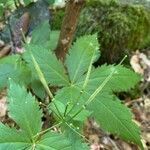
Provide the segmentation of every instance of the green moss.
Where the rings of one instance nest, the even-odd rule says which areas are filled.
[[[52,13],[52,17],[51,26],[52,30],[60,30],[62,22],[65,12],[65,10],[64,9],[60,9],[60,10],[53,11]]]
[[[75,37],[78,37],[87,34],[92,34],[98,32],[98,36],[99,42],[101,46],[100,50],[102,55],[99,61],[100,64],[105,62],[110,63],[118,63],[126,54],[130,56],[131,52],[142,47],[145,47],[149,45],[150,39],[150,12],[144,7],[140,5],[129,5],[118,3],[117,0],[88,0],[88,1],[85,7],[82,11],[80,16],[78,25]],[[64,15],[64,10],[56,10],[58,11],[53,12],[53,17],[51,26],[53,30],[60,30],[62,22]]]
[[[144,48],[145,49],[146,48],[150,48],[150,33],[147,38],[143,40],[143,42],[140,48],[143,49]]]
[[[122,58],[125,54],[130,54],[130,51],[140,48],[143,43],[143,42],[150,34],[150,18],[149,13],[143,6],[137,5],[121,5],[115,1],[111,1],[109,0],[105,1],[97,0],[92,1],[90,0],[86,7],[82,12],[80,18],[76,36],[80,36],[84,34],[91,34],[97,32],[98,32],[98,36],[99,40],[101,46],[102,56],[100,60],[100,63],[108,62],[109,63],[118,63]]]

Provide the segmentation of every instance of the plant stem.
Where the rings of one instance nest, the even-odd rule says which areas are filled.
[[[94,101],[94,99],[100,92],[111,78],[114,73],[114,69],[112,72],[103,82],[93,93],[89,98],[87,101],[77,113],[73,115],[72,119],[76,117],[82,110],[86,108],[86,106],[90,104],[92,101],[93,99]]]
[[[75,105],[73,105],[69,112],[66,114],[69,114],[73,109],[80,99],[80,98],[82,95],[84,91],[84,90],[86,87],[88,83],[91,72],[92,68],[92,64],[94,60],[96,49],[93,53],[91,60],[89,65],[87,74],[82,88],[79,95],[76,100]]]
[[[32,59],[32,60],[34,64],[34,66],[38,74],[39,78],[45,89],[47,93],[52,100],[57,111],[61,118],[63,118],[63,117],[60,112],[57,106],[54,101],[54,97],[48,86],[45,78],[39,66],[34,57],[32,53],[30,51]]]
[[[39,66],[34,57],[32,53],[31,54],[32,60],[34,64],[36,70],[38,74],[40,80],[44,87],[46,91],[52,100],[54,98],[53,95],[48,86],[44,76]]]
[[[82,90],[83,92],[88,83],[91,72],[92,68],[92,66],[94,59],[95,55],[95,51],[94,50],[93,55],[91,59],[90,63],[86,77],[82,88]]]
[[[102,90],[104,87],[112,77],[113,76],[115,72],[115,68],[113,68],[112,72],[110,74],[102,83],[93,93],[88,99],[86,102],[78,112],[74,115],[73,116],[70,120],[76,117],[82,110],[86,108],[86,106],[90,104],[95,98]],[[125,56],[120,62],[119,64],[120,66],[127,57],[127,55],[125,55]]]
[[[40,132],[36,135],[34,137],[35,139],[40,136],[51,130],[53,128],[62,124],[62,122],[59,122],[59,123],[52,126],[53,127],[47,128],[47,129]]]

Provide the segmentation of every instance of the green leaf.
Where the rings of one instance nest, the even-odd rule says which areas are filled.
[[[33,81],[32,81],[31,85],[32,91],[33,89],[34,94],[42,100],[44,99],[46,95],[44,87],[43,87],[41,82],[39,80],[35,80]]]
[[[22,85],[28,85],[30,82],[30,75],[31,77],[30,71],[26,65],[22,60],[19,55],[11,55],[13,56],[9,56],[4,58],[0,60],[0,88],[2,88],[6,87],[8,82],[7,83],[8,79],[8,78],[12,78],[14,80],[18,83]]]
[[[54,133],[50,132],[47,133],[42,137],[40,141],[37,145],[36,148],[37,146],[37,150],[71,150],[71,144],[68,138],[67,138],[61,134]]]
[[[3,150],[7,149],[16,150],[27,149],[42,150],[40,149],[47,150],[57,150],[59,149],[70,150],[71,144],[69,140],[64,136],[61,134],[50,132],[44,133],[41,134],[42,127],[41,129],[42,124],[41,120],[42,114],[37,103],[30,93],[26,92],[25,88],[21,87],[13,82],[14,81],[10,80],[9,96],[8,103],[8,107],[9,115],[17,124],[20,128],[19,130],[13,129],[15,128],[10,128],[0,123],[0,149]]]
[[[74,86],[67,86],[69,87],[65,87],[59,90],[58,91],[55,96],[54,100],[57,100],[61,102],[66,105],[67,103],[68,105],[68,103],[72,105],[77,103],[79,100],[78,99],[80,95],[80,89]]]
[[[67,127],[65,130],[65,134],[68,139],[69,139],[72,144],[71,145],[71,150],[89,150],[89,148],[85,142],[84,144],[82,140],[84,139],[80,139],[82,138],[76,133],[74,131]]]
[[[65,69],[60,61],[58,61],[56,57],[53,53],[42,47],[38,45],[39,46],[33,45],[28,45],[26,48],[27,50],[25,54],[24,55],[24,59],[28,62],[29,66],[31,69],[33,74],[33,76],[37,76],[37,72],[36,72],[35,68],[31,55],[32,53],[32,55],[39,66],[48,84],[60,86],[65,86],[69,84],[69,81],[65,71]]]
[[[31,84],[31,79],[32,81],[31,76],[31,72],[32,72],[25,62],[21,60],[23,58],[19,58],[21,59],[17,62],[15,77],[13,78],[12,78],[15,82],[21,85],[25,86],[29,85],[30,82]]]
[[[56,100],[52,102],[49,104],[49,112],[52,113],[50,112],[54,113],[54,116],[59,120],[63,115],[64,117],[65,108],[66,106],[61,102]],[[59,111],[58,112],[58,110],[59,110]]]
[[[16,64],[16,62],[18,62],[20,58],[20,56],[18,55],[11,55],[0,59],[0,64]]]
[[[115,66],[113,65],[108,65],[110,66],[102,65],[104,66],[99,67],[92,71],[88,82],[87,91],[92,91],[98,88],[103,82],[110,74],[112,71],[113,69],[114,71],[114,72],[110,80],[108,81],[103,89],[104,90],[111,90],[115,92],[118,91],[116,92],[122,91],[126,91],[134,87],[140,80],[140,76],[132,71],[132,70],[126,68],[120,65]],[[80,81],[76,84],[81,87],[82,87],[86,76],[85,74],[84,76],[80,78]]]
[[[87,96],[85,99],[84,95],[81,94],[80,89],[79,89],[75,87],[67,87],[63,88],[57,92],[52,102],[50,103],[49,108],[50,112],[56,112],[54,113],[58,115],[56,116],[60,116],[56,108],[56,105],[61,114],[63,116],[67,119],[65,120],[72,118],[75,114],[76,112],[80,110],[85,103]],[[84,122],[91,114],[92,113],[85,109],[83,111],[79,113],[76,117],[73,118],[74,121],[77,121]]]
[[[4,64],[0,64],[0,88],[3,88],[7,86],[7,84],[8,78],[12,77],[13,78],[15,76],[16,72],[16,70],[13,65]]]
[[[9,105],[8,104],[9,115],[19,126],[21,129],[25,131],[28,137],[32,139],[33,136],[37,134],[37,133],[41,131],[42,122],[41,121],[42,114],[40,109],[39,108],[38,104],[33,96],[29,93],[27,93],[25,88],[23,87],[21,87],[13,82],[14,81],[10,80],[10,85],[8,95],[9,95],[8,99]]]
[[[50,47],[47,45],[50,45],[49,40],[50,42],[50,37],[51,33],[50,28],[49,21],[46,21],[42,23],[33,31],[32,36],[31,44],[36,45],[41,45],[46,48]]]
[[[53,101],[57,106],[63,115],[64,115],[65,112],[67,115],[68,111],[70,116],[74,114],[74,112],[75,112],[79,109],[81,108],[85,101],[80,95],[80,90],[78,88],[71,86],[73,87],[65,87],[58,91],[55,96],[53,100]],[[54,106],[52,107],[56,109],[54,105],[51,105],[53,104],[54,103],[50,104],[50,105]],[[70,111],[71,109],[71,113]]]
[[[88,117],[91,116],[91,114],[92,112],[89,111],[89,110],[84,109],[76,117],[74,117],[74,119],[76,121],[84,122],[85,120],[87,120]],[[76,111],[74,111],[75,114],[77,112],[77,110]],[[72,114],[72,116],[74,115]],[[81,109],[81,106],[80,109]],[[79,109],[78,110],[79,110]]]
[[[37,142],[33,143],[31,143],[30,139],[28,139],[24,133],[25,132],[19,131],[18,131],[15,129],[10,128],[0,123],[0,149],[3,150],[9,149],[14,150],[32,149],[37,150],[57,150],[61,149],[65,150],[69,150],[71,149],[71,145],[70,140],[63,135],[61,134],[50,132],[48,132],[41,137],[40,138]]]
[[[88,35],[78,38],[76,42],[73,45],[69,51],[69,54],[67,56],[65,64],[66,64],[70,78],[70,79],[72,82],[73,83],[77,82],[77,80],[79,80],[81,76],[82,75],[87,71],[90,64],[91,64],[91,60],[93,62],[95,62],[99,56],[99,45],[97,39],[97,35],[95,34],[93,35]]]
[[[18,150],[23,149],[29,146],[31,144],[29,144],[30,142],[28,138],[26,136],[24,132],[20,131],[18,131],[15,129],[10,128],[6,126],[1,123],[0,124],[0,149],[3,150],[9,149],[14,150]]]
[[[56,47],[58,42],[59,38],[60,31],[51,31],[50,36],[50,41],[48,41],[49,43],[50,50],[55,50]]]
[[[121,103],[115,96],[110,95],[107,93],[99,93],[91,103],[87,106],[90,111],[93,111],[93,115],[96,119],[102,128],[107,131],[111,133],[116,134],[120,137],[127,141],[132,142],[138,145],[142,148],[142,144],[140,138],[141,140],[140,134],[140,130],[138,126],[132,121],[132,114],[128,108],[122,104]],[[90,93],[86,93],[89,97],[90,95]]]

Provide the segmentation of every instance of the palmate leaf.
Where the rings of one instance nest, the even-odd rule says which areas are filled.
[[[61,125],[61,129],[62,127],[66,137],[67,137],[71,144],[71,150],[88,150],[89,148],[84,142],[81,136],[79,135],[82,135],[82,130],[84,121],[92,114],[87,110],[85,109],[76,116],[76,117],[72,118],[73,117],[77,111],[79,111],[84,103],[86,99],[84,99],[84,96],[80,96],[80,94],[81,94],[79,89],[75,87],[65,87],[63,88],[57,92],[55,97],[49,106],[49,111],[52,112],[58,115],[55,117],[59,116],[59,113],[57,111],[58,108],[59,112],[63,115],[64,120],[62,124]],[[71,126],[70,127],[70,122],[73,125]],[[70,117],[72,119],[70,121]],[[55,102],[55,106],[54,104]],[[57,109],[56,108],[57,105]]]
[[[92,113],[93,118],[94,116],[98,122],[103,129],[110,132],[111,133],[116,134],[123,139],[129,142],[132,142],[138,145],[142,148],[142,144],[140,140],[140,131],[138,127],[132,120],[132,114],[128,108],[122,104],[121,103],[114,95],[111,95],[107,92],[101,91],[103,92],[98,93],[91,102],[86,106],[87,112],[92,112]],[[66,104],[70,104],[68,105],[68,109],[66,112],[70,111],[74,103],[74,109],[67,115],[73,116],[80,110],[85,103],[85,107],[87,103],[92,94],[91,91],[85,91],[84,89],[84,92],[80,94],[81,88],[75,87],[67,87],[62,89],[58,92],[57,93],[54,101],[57,102],[59,101],[59,103],[56,103],[57,106],[63,115],[66,107]],[[85,111],[84,109],[72,120],[84,121],[86,117],[88,117],[91,113],[87,113],[83,112]],[[84,116],[84,119],[82,119],[82,116]]]
[[[133,87],[139,80],[139,76],[130,70],[119,65],[117,66],[112,66],[114,65],[107,66],[105,65],[100,68],[99,68],[92,70],[90,77],[88,78],[87,85],[84,90],[83,89],[83,87],[87,74],[80,78],[75,84],[78,87],[74,86],[64,88],[57,93],[55,99],[56,100],[58,100],[64,104],[66,105],[64,107],[61,103],[61,110],[64,110],[60,113],[64,112],[65,107],[68,102],[69,105],[71,104],[76,106],[73,108],[77,108],[76,107],[78,103],[78,109],[74,109],[72,113],[77,114],[74,112],[78,112],[81,108],[83,104],[88,104],[87,108],[91,111],[93,111],[93,115],[97,120],[100,124],[102,128],[111,133],[117,134],[117,135],[125,140],[132,142],[139,145],[142,149],[142,144],[140,140],[140,131],[139,129],[133,121],[132,123],[132,115],[130,111],[115,98],[107,93],[112,93],[114,91],[122,91],[127,90]],[[91,103],[87,103],[87,102],[92,95],[93,99]],[[98,90],[98,94],[93,94],[93,93]],[[112,120],[113,124],[111,125],[110,123]],[[105,80],[106,80],[105,84],[103,84]],[[68,111],[70,108],[68,105]],[[84,93],[80,92],[84,91]],[[80,117],[80,115],[77,116]]]
[[[96,61],[99,56],[99,45],[97,40],[97,36],[95,33],[94,35],[90,35],[81,37],[77,39],[77,40],[73,45],[69,51],[69,54],[67,56],[65,64],[66,64],[68,71],[71,82],[73,83],[77,82],[77,81],[80,77],[82,75],[87,71],[90,64]]]
[[[19,126],[22,130],[24,130],[28,137],[32,139],[33,136],[37,134],[37,133],[41,131],[42,124],[41,120],[42,114],[37,103],[30,93],[29,94],[27,93],[25,88],[21,87],[13,82],[14,81],[10,80],[10,86],[8,96],[10,97],[8,98],[9,106],[8,104],[9,115]]]
[[[132,115],[131,113],[124,105],[120,104],[116,97],[115,98],[111,95],[108,94],[114,91],[122,91],[127,90],[134,86],[139,80],[139,76],[134,73],[130,70],[119,65],[117,66],[112,66],[114,65],[107,66],[105,65],[100,68],[96,68],[91,74],[89,78],[87,86],[84,91],[84,94],[87,94],[87,102],[85,102],[90,111],[93,111],[93,115],[97,120],[100,124],[102,128],[111,133],[115,133],[116,134],[125,140],[132,142],[139,145],[142,149],[142,144],[140,140],[140,131],[139,129],[133,121],[132,123]],[[77,84],[80,88],[81,89],[84,83],[86,76],[83,76]]]
[[[98,122],[103,129],[111,133],[116,134],[123,139],[129,142],[132,142],[140,146],[142,150],[143,147],[142,146],[140,134],[140,130],[138,126],[132,121],[132,114],[128,108],[122,104],[121,103],[114,95],[111,95],[108,93],[103,92],[98,94],[97,95],[91,102],[90,104],[86,105],[88,110],[91,112],[93,112],[92,114],[93,118],[94,116]],[[85,105],[91,95],[91,93],[89,93],[86,91],[83,92],[85,93],[82,93],[81,97],[84,97],[85,101]],[[77,116],[80,117],[80,114]],[[81,109],[81,108],[82,107],[78,108]]]
[[[114,73],[113,73],[111,78],[104,87],[103,90],[110,90],[116,92],[122,91],[126,91],[132,88],[139,82],[140,78],[141,77],[137,74],[136,74],[131,70],[124,67],[120,65],[115,66],[113,65],[104,65],[102,66],[97,68],[92,71],[88,81],[87,90],[90,91],[94,91],[98,86],[102,84],[104,80],[108,77],[113,70],[114,70]],[[75,84],[81,87],[83,86],[86,75],[85,75],[80,78],[80,80]]]
[[[50,111],[55,112],[55,115],[56,113],[58,117],[59,115],[55,106],[58,108],[61,113],[62,114],[67,118],[73,117],[75,113],[81,109],[87,99],[88,98],[83,96],[85,95],[81,95],[80,89],[76,87],[73,87],[69,86],[71,87],[65,87],[60,90],[56,93],[55,97],[52,103],[50,103],[49,108]],[[75,121],[78,121],[83,122],[90,116],[91,112],[87,111],[89,110],[84,109],[82,112],[72,119]],[[55,105],[54,104],[55,102]]]
[[[18,130],[14,128],[10,128],[7,126],[0,123],[0,149],[3,150],[7,150],[5,149],[12,150],[21,150],[25,149],[30,150],[32,149],[37,150],[57,150],[59,149],[70,150],[71,144],[69,140],[62,134],[54,133],[50,131],[44,134],[44,133],[40,134],[41,132],[41,127],[42,123],[41,119],[42,115],[41,111],[39,108],[38,104],[35,100],[30,93],[28,94],[25,89],[26,88],[21,87],[13,82],[11,79],[10,81],[9,95],[8,102],[8,107],[9,115],[17,124],[20,128],[19,130]]]
[[[67,76],[65,72],[65,70],[61,62],[57,60],[56,56],[53,53],[46,49],[41,46],[32,45],[28,45],[26,48],[27,51],[26,52],[24,55],[24,59],[28,62],[29,66],[31,69],[33,73],[33,76],[37,76],[37,74],[33,60],[34,57],[34,59],[38,65],[46,80],[48,84],[60,86],[65,86],[69,84],[69,81]]]
[[[66,138],[64,135],[56,133],[50,132],[48,132],[40,138],[40,140],[34,143],[34,142],[32,143],[31,139],[30,139],[26,136],[25,132],[19,131],[15,129],[10,128],[2,124],[0,124],[0,149],[3,150],[7,150],[5,149],[12,150],[21,150],[25,149],[44,150],[57,150],[61,149],[66,150],[71,150],[71,146],[70,139]]]

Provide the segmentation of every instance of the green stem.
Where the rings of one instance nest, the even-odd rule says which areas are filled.
[[[66,115],[67,111],[69,104],[67,104],[65,108],[64,116],[64,118],[67,114]]]
[[[59,123],[52,126],[53,127],[47,128],[47,129],[40,132],[36,135],[33,137],[35,139],[49,131],[55,127],[61,125],[62,123],[63,122],[59,122]]]
[[[32,53],[31,54],[32,60],[34,64],[34,66],[38,74],[39,78],[45,89],[47,93],[52,100],[53,101],[54,101],[54,97],[48,86],[44,76],[39,66],[34,57]],[[54,103],[56,102],[53,102],[55,107],[57,108],[55,109],[59,112],[58,113],[62,119],[62,116],[56,104]]]
[[[54,98],[53,95],[48,86],[43,74],[40,68],[33,55],[32,56],[32,52],[31,54],[32,60],[34,64],[36,70],[38,74],[39,78],[45,89],[47,93],[50,97],[52,100]]]
[[[70,112],[71,114],[71,112],[74,108],[78,102],[83,92],[81,90],[80,93],[78,97],[77,98],[75,103],[72,107],[68,112],[66,115],[68,115]]]
[[[66,114],[68,114],[73,110],[75,106],[78,102],[79,101],[81,96],[83,93],[83,92],[85,89],[88,83],[90,76],[92,68],[92,64],[94,60],[96,49],[93,53],[91,60],[89,65],[87,74],[82,88],[80,92],[80,95],[77,97],[77,101],[76,99],[75,105],[73,105],[69,112]]]
[[[95,55],[95,51],[94,50],[93,55],[91,59],[90,63],[86,77],[82,88],[82,90],[83,92],[88,83],[90,76],[92,68],[92,66],[94,59]]]

